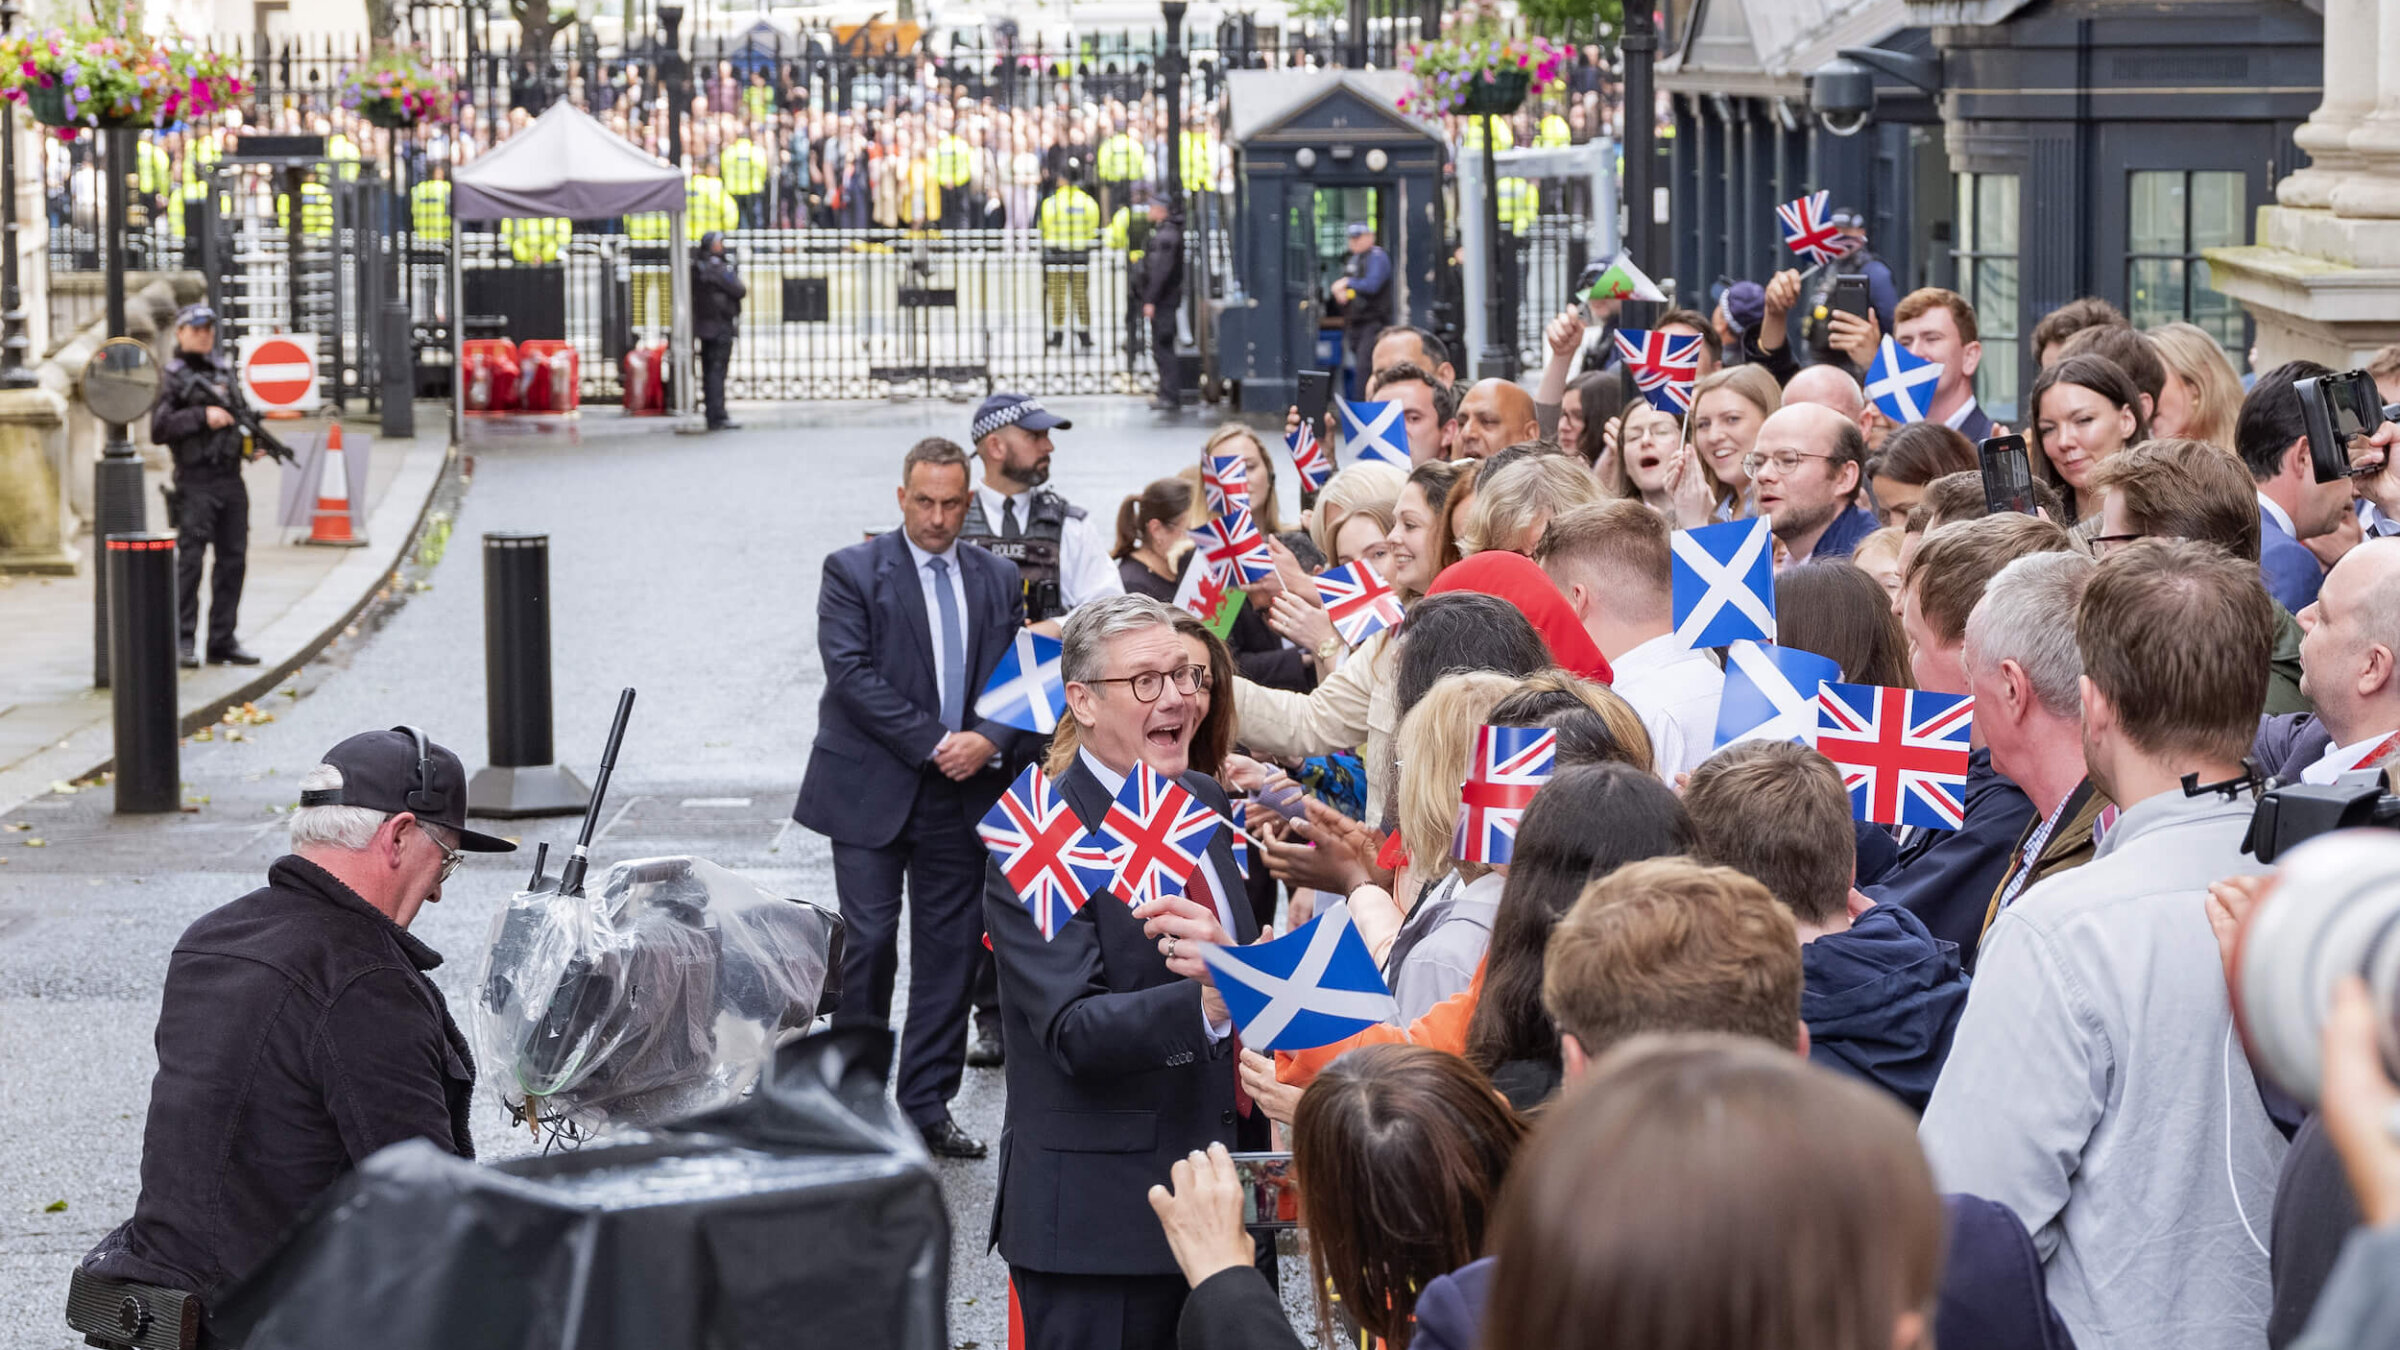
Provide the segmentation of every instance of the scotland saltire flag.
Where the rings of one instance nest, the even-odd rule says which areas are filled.
[[[1046,939],[1052,939],[1094,893],[1094,888],[1070,866],[1066,851],[1087,832],[1038,765],[1029,765],[980,822],[977,832]]]
[[[1858,820],[1941,829],[1960,829],[1963,819],[1963,795],[1969,768],[1972,696],[1829,682],[1820,689],[1817,748],[1840,768]]]
[[[1209,510],[1212,516],[1226,515],[1234,504],[1247,511],[1250,504],[1247,462],[1239,453],[1226,455],[1204,455],[1202,479]]]
[[[1337,902],[1285,937],[1245,947],[1203,945],[1200,950],[1245,1046],[1263,1051],[1296,1051],[1330,1045],[1397,1017],[1397,1005],[1371,953],[1352,924],[1345,903]]]
[[[1405,469],[1411,466],[1402,405],[1396,401],[1352,402],[1344,400],[1338,403],[1344,448],[1353,462],[1380,461]]]
[[[1820,685],[1842,678],[1838,662],[1812,652],[1742,640],[1729,644],[1714,743],[1716,748],[1747,740],[1795,741],[1815,746],[1819,718],[1817,695]]]
[[[1700,335],[1675,335],[1653,330],[1621,330],[1614,336],[1618,351],[1635,384],[1657,408],[1680,416],[1690,409],[1699,367]]]
[[[1525,810],[1541,786],[1555,773],[1557,732],[1551,729],[1485,725],[1479,729],[1474,756],[1461,791],[1461,803],[1452,851],[1457,860],[1503,866],[1511,861],[1514,840]]]
[[[1064,709],[1064,686],[1061,664],[1062,645],[1059,641],[1021,628],[975,703],[976,716],[1008,726],[1047,735],[1054,732]]]
[[[1762,517],[1676,531],[1672,536],[1672,602],[1676,638],[1687,649],[1722,647],[1743,639],[1772,642],[1776,635],[1771,519]]]
[[[1135,909],[1158,900],[1181,895],[1223,823],[1220,816],[1179,784],[1156,773],[1143,762],[1127,778],[1098,830],[1116,870],[1109,890]]]
[[[1887,335],[1868,371],[1865,392],[1880,412],[1895,423],[1904,424],[1926,419],[1942,370],[1939,364],[1916,356]]]
[[[1300,425],[1286,437],[1286,444],[1303,485],[1309,492],[1321,491],[1334,475],[1336,466],[1322,444],[1314,426],[1304,419]]]
[[[1276,572],[1275,562],[1255,524],[1252,516],[1244,503],[1213,519],[1191,534],[1200,551],[1200,558],[1192,565],[1205,565],[1218,575],[1223,575],[1229,567],[1237,585],[1254,585],[1274,577]]]
[[[1847,252],[1837,232],[1827,219],[1829,195],[1824,189],[1777,207],[1777,213],[1784,241],[1793,252],[1807,258],[1811,264],[1821,266],[1838,260]]]
[[[1318,594],[1337,633],[1353,648],[1375,633],[1398,624],[1405,614],[1397,595],[1364,558],[1320,574],[1314,579]]]

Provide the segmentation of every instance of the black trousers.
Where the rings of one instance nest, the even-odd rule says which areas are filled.
[[[921,1126],[942,1120],[963,1076],[970,997],[978,957],[984,957],[982,903],[988,855],[976,832],[977,817],[967,808],[966,789],[928,766],[923,772],[908,821],[892,844],[877,849],[833,843],[836,888],[846,928],[842,967],[843,1004],[833,1018],[836,1025],[889,1026],[898,961],[898,932],[904,882],[908,897],[911,945],[907,1011],[900,1049],[895,1100],[911,1121]]]
[[[1372,364],[1374,346],[1387,325],[1380,320],[1370,320],[1363,323],[1346,328],[1344,345],[1355,373],[1354,398],[1364,400],[1368,382],[1373,373]]]
[[[711,426],[721,425],[729,420],[725,407],[725,385],[734,339],[728,337],[699,340],[699,350],[702,373],[702,389],[707,424]]]
[[[1190,1288],[1180,1274],[1153,1276],[1104,1276],[1048,1273],[1011,1265],[1010,1274],[1023,1326],[1025,1350],[1175,1350],[1177,1323]]]
[[[206,548],[215,550],[211,581],[207,651],[214,654],[234,646],[240,598],[245,578],[249,504],[246,487],[237,475],[182,479],[179,483],[177,559],[179,641],[192,645],[198,631],[200,589]]]
[[[1158,394],[1163,399],[1179,403],[1182,392],[1179,385],[1179,364],[1176,358],[1178,331],[1174,306],[1161,307],[1150,317],[1152,352],[1156,365]]]

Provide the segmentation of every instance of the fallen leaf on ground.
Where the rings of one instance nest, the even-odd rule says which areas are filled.
[[[62,1198],[52,1202],[44,1207],[44,1213],[62,1213],[68,1211],[68,1202]]]

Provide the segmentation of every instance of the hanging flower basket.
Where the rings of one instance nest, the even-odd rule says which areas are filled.
[[[1456,109],[1460,114],[1504,116],[1515,112],[1524,102],[1530,92],[1531,76],[1526,70],[1501,70],[1489,72],[1465,85]]]
[[[1510,36],[1497,5],[1487,0],[1454,20],[1448,35],[1436,42],[1410,44],[1401,66],[1415,78],[1416,87],[1397,100],[1402,111],[1429,116],[1447,113],[1504,115],[1518,110],[1532,90],[1559,84],[1572,51],[1541,38]]]
[[[85,25],[16,36],[0,43],[0,95],[20,102],[36,120],[59,129],[62,138],[72,138],[80,129],[165,128],[191,118],[202,118],[228,104],[242,90],[229,58],[176,37],[152,38]]]
[[[456,78],[451,68],[430,63],[421,51],[413,48],[396,48],[374,54],[367,62],[346,72],[337,90],[338,102],[375,126],[391,129],[447,120],[451,111],[451,90]]]

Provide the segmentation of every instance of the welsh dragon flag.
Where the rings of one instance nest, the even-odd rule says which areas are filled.
[[[1174,601],[1175,605],[1200,617],[1204,623],[1220,640],[1224,640],[1247,598],[1246,592],[1230,580],[1230,566],[1220,571],[1209,566],[1205,558],[1194,556],[1188,565]]]
[[[1621,251],[1616,257],[1597,273],[1583,289],[1585,298],[1593,300],[1610,299],[1665,302],[1666,296],[1655,283]]]

